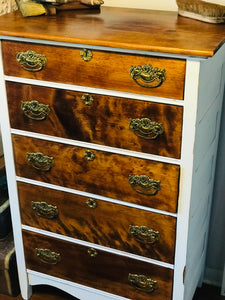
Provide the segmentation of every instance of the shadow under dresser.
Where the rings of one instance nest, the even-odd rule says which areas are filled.
[[[0,69],[1,106],[0,117],[7,174],[16,253],[22,297],[28,300],[32,292],[32,286],[42,284],[55,286],[82,300],[132,299],[137,300],[191,300],[197,286],[203,279],[210,211],[213,189],[215,166],[225,79],[225,25],[216,26],[177,16],[176,12],[170,12],[102,7],[100,13],[72,11],[59,12],[56,16],[42,16],[34,18],[22,18],[18,11],[0,17],[1,58]]]

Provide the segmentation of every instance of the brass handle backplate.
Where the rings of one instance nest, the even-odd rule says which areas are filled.
[[[91,106],[93,104],[94,100],[92,96],[93,95],[88,94],[84,94],[82,97],[82,100],[85,105]]]
[[[87,49],[83,49],[80,51],[80,55],[82,59],[86,62],[88,62],[92,59],[93,55],[91,50]]]
[[[134,133],[136,135],[141,138],[148,140],[152,140],[157,138],[159,135],[163,134],[164,130],[163,125],[159,123],[151,121],[152,120],[147,118],[144,118],[140,119],[130,119],[129,123],[129,127]]]
[[[139,290],[149,293],[151,293],[155,291],[158,287],[158,283],[150,278],[144,275],[130,274],[128,276],[128,280],[131,285],[135,287]]]
[[[131,66],[130,71],[130,77],[140,86],[146,88],[156,88],[160,86],[166,79],[166,73],[164,69],[162,70],[157,68],[153,68],[152,65],[148,64],[141,66]]]
[[[87,251],[90,256],[94,258],[94,256],[95,258],[98,254],[97,250],[93,248],[89,248],[88,251]]]
[[[41,70],[46,66],[47,62],[46,56],[42,54],[35,53],[34,51],[30,50],[26,51],[28,52],[18,52],[16,56],[16,59],[17,61],[23,69],[24,69],[31,72],[37,72]]]
[[[53,219],[57,217],[58,215],[58,210],[56,206],[50,205],[45,202],[33,202],[32,200],[32,208],[38,216],[48,219]]]
[[[53,157],[49,157],[44,155],[41,153],[27,153],[27,159],[30,164],[36,169],[42,171],[50,171],[50,170],[54,165],[54,161]]]
[[[54,252],[49,249],[46,249],[36,248],[35,251],[37,257],[43,262],[49,264],[57,264],[61,259],[61,255],[58,253]]]
[[[38,121],[45,120],[48,116],[50,112],[50,109],[48,105],[42,104],[35,100],[30,100],[32,101],[21,102],[21,108],[25,115],[30,119]]]
[[[129,231],[136,241],[146,244],[152,244],[158,241],[160,237],[160,235],[158,231],[155,231],[145,226],[138,226],[130,225],[129,227]]]
[[[160,181],[155,181],[157,180],[152,179],[145,175],[139,175],[141,176],[135,175],[129,175],[128,182],[129,180],[129,183],[135,191],[141,194],[154,196],[155,195],[156,195],[161,188]]]

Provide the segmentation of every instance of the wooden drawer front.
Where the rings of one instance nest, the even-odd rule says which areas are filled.
[[[183,109],[182,107],[128,99],[104,96],[94,94],[90,95],[93,99],[92,105],[85,105],[81,98],[88,94],[76,92],[8,82],[7,89],[9,108],[11,120],[11,126],[14,128],[42,133],[57,136],[101,144],[165,156],[179,158],[180,154],[182,122]],[[141,124],[146,118],[149,123],[149,130],[154,127],[153,131],[146,132],[146,124],[140,125],[140,129],[132,127],[131,122]],[[38,115],[37,105],[34,106],[34,113],[32,111],[31,100],[37,100],[40,107]],[[44,114],[42,110],[48,105],[50,110]],[[26,107],[24,111],[21,108],[21,102],[26,103]]]
[[[176,219],[172,217],[145,211],[99,200],[89,198],[36,186],[31,185],[24,183],[18,183],[22,223],[29,226],[36,227],[46,230],[109,247],[156,259],[170,263],[173,263],[174,255],[175,233]]]
[[[99,51],[92,50],[93,58],[87,62],[82,59],[80,54],[82,49],[69,48],[26,43],[22,43],[3,41],[2,45],[3,49],[4,67],[4,71],[6,75],[58,82],[114,90],[151,95],[176,99],[183,99],[185,70],[185,61],[172,59],[150,57]],[[31,50],[40,55],[45,55],[46,61],[42,62],[41,57],[39,59],[44,66],[42,70],[38,63],[35,67],[31,67],[24,64],[21,66],[17,61],[18,53],[22,52],[26,53]],[[144,77],[144,81],[140,79],[133,79],[130,75],[130,71],[131,67],[145,66],[150,64],[154,69],[157,68],[161,70],[156,72],[159,78],[159,81],[151,83],[144,82],[150,77],[154,76],[152,73],[148,74],[145,70],[141,70],[140,76]],[[160,86],[151,88],[140,86],[143,85],[151,86],[161,84]],[[163,73],[165,68],[165,75],[163,75],[163,83],[159,74]],[[32,69],[29,71],[24,69]],[[40,69],[40,71],[33,71]]]
[[[84,148],[71,146],[37,139],[14,135],[13,140],[17,175],[62,186],[114,198],[160,209],[175,212],[177,206],[179,166],[126,156],[95,150],[91,151]],[[34,166],[29,163],[27,159],[27,153],[35,153],[34,160]],[[43,159],[51,164],[41,166],[41,170],[36,169],[42,164]],[[40,153],[50,158],[41,157],[35,154]],[[51,165],[52,162],[54,165],[48,172],[47,170]],[[150,184],[153,179],[153,186]],[[87,159],[93,159],[92,161]]]
[[[23,231],[23,236],[25,251],[25,255],[27,268],[33,270],[68,280],[115,294],[135,300],[146,300],[150,299],[159,300],[167,300],[171,299],[172,287],[172,281],[173,271],[169,269],[133,259],[109,253],[84,246],[75,244],[25,231]],[[129,274],[142,275],[152,280],[157,281],[157,289],[150,293],[145,290],[139,290],[128,281]],[[47,249],[51,251],[50,255],[45,256],[44,251],[38,249]],[[36,253],[40,254],[38,257]]]

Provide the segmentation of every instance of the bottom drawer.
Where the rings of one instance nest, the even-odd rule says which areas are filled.
[[[26,264],[28,269],[48,274],[111,293],[115,294],[135,300],[170,300],[172,296],[172,286],[173,270],[152,264],[99,250],[80,245],[33,233],[24,230],[23,234],[25,253]]]

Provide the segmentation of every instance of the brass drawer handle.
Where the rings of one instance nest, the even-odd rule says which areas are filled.
[[[155,231],[145,226],[138,226],[130,225],[129,227],[129,231],[136,241],[146,244],[152,244],[158,241],[160,237],[160,235],[158,231]]]
[[[54,161],[53,157],[49,157],[44,155],[41,153],[27,153],[27,159],[30,164],[36,169],[42,171],[50,171],[50,170],[54,165]]]
[[[58,211],[57,207],[46,203],[47,202],[36,202],[32,201],[32,208],[38,216],[48,219],[53,219],[57,217],[58,215]]]
[[[50,109],[48,105],[42,104],[35,100],[33,100],[29,101],[21,102],[21,108],[25,115],[30,119],[38,121],[45,120],[48,116],[50,112]]]
[[[88,150],[86,150],[84,154],[85,159],[89,161],[93,161],[95,159],[95,155],[92,151]]]
[[[141,66],[131,66],[130,71],[130,77],[140,86],[146,88],[155,88],[160,86],[166,79],[166,73],[164,69],[162,70],[157,68],[153,68],[152,65],[148,64]]]
[[[161,188],[160,181],[155,181],[157,180],[152,179],[145,175],[139,175],[141,176],[135,175],[129,175],[129,177],[128,179],[130,184],[135,191],[141,194],[148,195],[156,195]]]
[[[36,255],[42,262],[49,264],[55,264],[59,263],[61,259],[61,255],[59,253],[53,252],[49,249],[45,249],[37,248],[35,249]]]
[[[88,251],[87,251],[90,256],[94,258],[94,256],[95,258],[98,254],[97,250],[93,248],[89,248]]]
[[[139,137],[147,140],[151,140],[155,139],[162,134],[163,134],[164,130],[163,125],[159,123],[151,121],[152,120],[147,118],[144,118],[140,119],[130,119],[129,123],[129,127],[133,132],[135,135]]]
[[[94,100],[92,96],[93,95],[88,94],[84,94],[82,97],[82,100],[85,105],[91,106],[93,104]]]
[[[97,207],[97,203],[94,199],[88,198],[90,199],[87,199],[86,203],[89,208],[95,209]]]
[[[131,274],[131,272],[128,276],[128,280],[131,285],[135,287],[139,290],[143,291],[147,293],[151,293],[155,291],[158,287],[158,285],[157,281],[151,280],[153,279],[146,277],[148,276],[143,275]]]
[[[26,51],[28,52],[18,52],[16,56],[16,59],[17,61],[23,69],[32,72],[37,72],[41,70],[46,66],[47,62],[46,56],[41,54],[35,53],[34,51],[30,50]]]
[[[92,59],[93,55],[91,50],[87,49],[83,49],[80,51],[80,55],[82,59],[86,62],[88,62]]]

